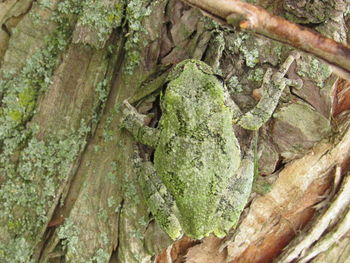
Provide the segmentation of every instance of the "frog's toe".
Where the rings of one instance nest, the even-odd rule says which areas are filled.
[[[169,235],[172,240],[176,240],[180,239],[183,235],[183,232],[178,220],[175,216],[174,217],[173,215],[168,218],[167,217],[168,221],[166,224],[164,224],[161,226],[165,232]],[[158,220],[159,222],[159,219]]]

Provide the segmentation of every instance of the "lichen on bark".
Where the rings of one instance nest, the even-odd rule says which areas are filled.
[[[205,61],[226,81],[230,94],[245,112],[257,104],[250,94],[260,87],[264,74],[269,67],[275,71],[288,54],[289,48],[276,42],[221,27],[195,9],[191,8],[176,0],[147,1],[143,0],[121,1],[114,0],[14,1],[0,1],[0,41],[5,38],[5,44],[0,46],[0,99],[0,170],[0,222],[0,257],[2,262],[53,262],[58,259],[73,262],[104,262],[113,261],[133,263],[151,261],[151,257],[169,243],[169,239],[155,224],[145,205],[135,170],[135,143],[130,136],[121,130],[119,107],[123,100],[140,94],[134,101],[145,112],[151,111],[158,119],[156,87],[161,87],[168,69],[184,59],[193,58]],[[293,157],[298,156],[330,132],[331,96],[336,79],[321,62],[303,56],[288,72],[288,77],[304,79],[304,90],[285,90],[274,119],[260,130],[260,172],[266,175],[273,173]],[[321,29],[344,40],[345,30],[334,30],[343,12],[336,5],[334,14],[326,14],[328,23],[317,17]],[[280,140],[286,132],[311,139],[293,152],[294,139]],[[304,130],[302,120],[288,118],[289,113],[296,116],[296,112],[321,125]],[[243,150],[247,148],[249,135],[236,127]],[[142,101],[148,83],[153,85],[151,95]],[[4,15],[4,10],[16,2],[16,8]],[[142,159],[153,153],[142,148]],[[334,27],[325,29],[330,22]]]

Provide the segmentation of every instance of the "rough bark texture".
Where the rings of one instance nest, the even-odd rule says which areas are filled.
[[[253,194],[239,226],[232,233],[230,240],[221,240],[212,236],[200,241],[184,238],[173,244],[152,219],[143,199],[134,166],[140,147],[144,157],[151,153],[135,142],[120,126],[120,106],[123,100],[133,98],[142,113],[154,112],[156,116],[159,90],[162,74],[173,65],[187,58],[196,58],[204,61],[223,77],[232,97],[244,112],[251,109],[256,103],[265,71],[270,67],[275,71],[293,49],[262,37],[223,28],[197,10],[189,7],[177,0],[83,0],[18,0],[0,0],[0,255],[0,262],[120,262],[226,262],[271,262],[308,222],[313,222],[325,209],[314,206],[324,200],[328,203],[338,188],[334,182],[335,166],[339,167],[335,182],[339,182],[347,170],[350,145],[348,123],[345,110],[349,109],[349,85],[333,74],[329,66],[307,54],[302,54],[289,70],[288,76],[293,79],[302,79],[304,87],[300,90],[286,88],[273,118],[260,131],[258,151],[259,155],[259,173],[274,183],[270,192],[263,196]],[[347,17],[349,6],[345,0],[315,1],[303,7],[304,1],[262,1],[255,1],[273,12],[309,26],[334,39],[345,43],[348,38]],[[317,256],[315,262],[347,262],[349,255],[349,236],[344,235],[338,242]],[[243,151],[248,147],[249,137],[247,132],[235,127]]]

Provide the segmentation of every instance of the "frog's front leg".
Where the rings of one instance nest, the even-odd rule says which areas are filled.
[[[162,229],[174,240],[178,238],[183,234],[182,229],[176,215],[179,214],[174,200],[172,196],[168,191],[166,187],[156,173],[153,163],[149,162],[140,162],[139,173],[138,171],[140,184],[143,189],[143,193],[148,206],[156,220]],[[143,120],[145,116],[138,113],[137,110],[126,101],[123,101],[123,119],[122,126],[130,132],[138,142],[145,144],[154,148],[156,147],[159,139],[159,130],[155,128],[151,128],[145,125]]]
[[[279,70],[273,74],[272,73],[271,69],[267,71],[264,77],[263,84],[262,86],[264,90],[263,95],[259,102],[253,109],[246,113],[238,117],[234,116],[234,120],[237,124],[246,129],[252,130],[256,130],[260,128],[264,123],[268,121],[277,106],[280,97],[283,91],[286,86],[292,86],[300,88],[302,84],[301,80],[291,80],[284,77],[293,62],[300,54],[292,52],[288,57]]]
[[[144,120],[145,116],[137,112],[137,111],[126,99],[123,103],[122,110],[123,114],[122,127],[128,130],[134,137],[137,141],[141,143],[149,146],[155,148],[158,142],[159,138],[159,129],[149,127],[144,124]]]
[[[148,206],[160,227],[174,240],[176,240],[183,235],[182,228],[178,220],[176,215],[179,215],[178,209],[172,196],[168,191],[166,187],[161,180],[157,175],[153,165],[150,161],[141,163],[139,179],[141,185],[143,189],[143,193]]]

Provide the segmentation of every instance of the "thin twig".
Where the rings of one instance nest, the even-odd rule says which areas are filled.
[[[350,210],[349,208],[344,218],[338,225],[335,231],[333,231],[329,233],[323,238],[318,241],[315,246],[310,249],[305,256],[306,257],[301,258],[300,263],[303,263],[310,262],[311,259],[315,257],[321,253],[326,251],[332,246],[335,244],[347,234],[350,229]]]
[[[348,74],[350,74],[350,48],[329,38],[325,37],[318,33],[308,28],[295,24],[275,15],[269,13],[261,7],[256,6],[236,0],[181,0],[192,6],[200,9],[214,18],[218,21],[225,25],[237,24],[242,30],[252,30],[256,33],[287,44],[299,49],[315,55],[333,65],[337,66],[342,69]]]
[[[314,226],[310,231],[307,236],[303,237],[305,238],[295,246],[285,251],[278,261],[278,263],[285,263],[290,262],[299,257],[303,254],[303,252],[308,250],[311,245],[318,240],[327,229],[332,222],[347,208],[350,203],[350,175],[347,175],[339,192],[336,198],[326,212],[317,221]],[[332,234],[328,235],[326,241],[323,241],[318,244],[316,249],[314,248],[306,254],[308,254],[307,259],[311,259],[313,257],[318,253],[323,251],[329,247],[331,243],[337,240],[336,238],[334,241],[334,237],[338,237],[347,232],[343,230],[344,226],[348,230],[350,226],[342,223],[336,232],[332,232]],[[350,220],[350,212],[348,212],[347,219]],[[348,222],[345,219],[344,222]]]

